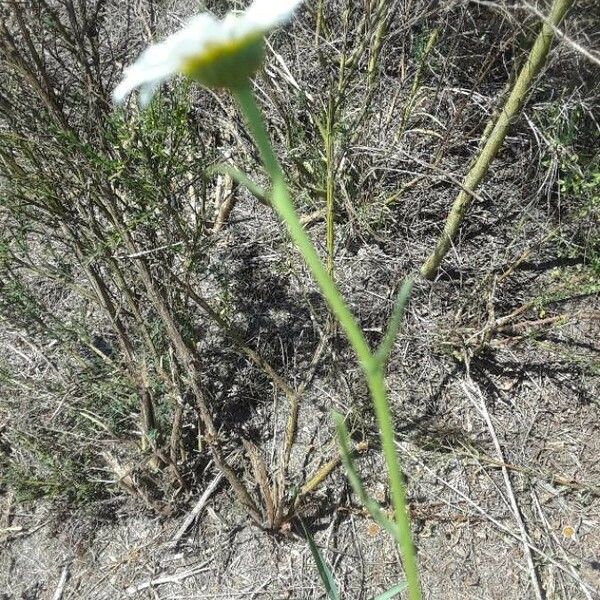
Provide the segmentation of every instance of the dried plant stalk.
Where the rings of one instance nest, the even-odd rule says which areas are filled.
[[[474,197],[474,193],[486,175],[492,162],[497,155],[512,124],[522,108],[535,79],[540,72],[548,55],[554,34],[554,27],[560,25],[567,11],[575,0],[554,0],[548,20],[543,23],[542,28],[509,96],[507,101],[481,151],[465,178],[461,189],[454,202],[443,231],[432,253],[421,268],[421,274],[427,279],[435,278],[441,262],[451,247]]]

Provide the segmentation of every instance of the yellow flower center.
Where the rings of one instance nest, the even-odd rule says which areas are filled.
[[[264,60],[264,39],[262,34],[253,34],[248,36],[230,41],[225,43],[209,45],[203,52],[186,60],[181,67],[181,72],[205,86],[216,88],[238,88],[244,85],[247,81],[261,66]]]

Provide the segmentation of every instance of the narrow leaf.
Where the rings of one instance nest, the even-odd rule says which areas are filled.
[[[248,189],[251,194],[261,202],[264,204],[270,205],[267,193],[247,175],[232,165],[222,164],[218,164],[207,169],[206,174],[209,176],[216,174],[228,175],[236,183]]]
[[[329,600],[340,600],[339,592],[338,592],[333,575],[320,552],[312,536],[304,524],[303,520],[300,520],[303,529],[308,541],[310,549],[316,564],[321,579],[325,587]]]
[[[407,588],[407,584],[403,582],[394,586],[385,592],[376,596],[373,600],[390,600],[403,591]]]
[[[343,417],[340,413],[334,412],[333,416],[336,426],[337,433],[342,461],[347,472],[348,479],[355,493],[376,523],[390,534],[398,541],[400,536],[398,528],[384,513],[378,503],[369,496],[363,486],[353,461],[349,434],[344,421]]]
[[[403,282],[399,292],[383,339],[376,353],[376,357],[380,365],[384,366],[392,352],[393,346],[399,331],[404,313],[412,288],[412,281],[408,279]]]

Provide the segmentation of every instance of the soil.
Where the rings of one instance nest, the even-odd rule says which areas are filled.
[[[600,599],[600,328],[597,275],[584,254],[568,254],[550,233],[560,227],[560,239],[580,248],[598,223],[579,221],[577,203],[563,207],[554,180],[546,185],[536,130],[529,117],[545,101],[533,99],[493,167],[436,282],[416,281],[405,324],[396,342],[387,378],[397,435],[397,447],[408,483],[409,504],[425,599],[463,600]],[[76,509],[59,501],[17,502],[9,489],[3,491],[0,515],[0,600],[230,599],[326,599],[310,550],[297,521],[284,533],[267,533],[248,523],[223,481],[177,544],[173,538],[202,493],[218,473],[208,463],[189,496],[173,499],[171,514],[161,514],[113,484],[113,495]],[[237,323],[256,347],[292,381],[301,381],[322,335],[327,309],[272,212],[238,189],[241,198],[209,259],[228,277]],[[385,195],[362,199],[359,207],[336,225],[335,279],[374,344],[381,339],[400,281],[417,271],[433,245],[457,188],[447,173],[461,173],[470,153],[466,130],[477,129],[491,109],[500,87],[492,83],[480,92],[485,109],[459,132],[463,145],[443,158],[440,176],[422,180],[389,204]],[[369,448],[356,462],[370,494],[389,510],[385,473],[369,398],[351,353],[340,332],[328,345],[302,401],[299,430],[289,471],[298,485],[335,454],[331,413],[334,409],[350,416],[355,440],[368,441]],[[301,515],[333,571],[342,599],[369,600],[402,580],[402,565],[392,542],[361,508],[339,468],[302,508]],[[220,418],[229,431],[251,436],[269,462],[274,462],[286,418],[268,380],[209,332],[200,343],[210,365],[203,373],[209,391],[225,400]],[[448,84],[440,94],[432,84],[418,101],[417,114],[398,151],[390,131],[376,130],[392,103],[393,81],[385,81],[379,111],[368,121],[368,149],[357,142],[347,159],[378,174],[380,187],[391,192],[417,175],[429,174],[428,142],[421,133],[431,110],[443,119],[464,94]],[[53,377],[39,357],[34,360],[22,339],[6,330],[2,352],[16,373],[34,368]],[[0,415],[14,424],[27,401],[26,394]],[[320,222],[309,230],[321,252],[326,228]],[[211,281],[198,283],[209,296]],[[23,349],[24,358],[10,348]]]

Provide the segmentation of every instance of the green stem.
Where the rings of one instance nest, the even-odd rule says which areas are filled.
[[[373,362],[373,356],[358,324],[346,305],[318,255],[303,227],[295,210],[288,191],[282,169],[274,152],[259,109],[256,104],[251,87],[244,87],[234,92],[258,148],[264,165],[272,180],[272,204],[289,229],[289,233],[314,276],[333,312],[346,331],[349,339],[364,369],[370,369]]]
[[[405,108],[396,137],[396,141],[401,137],[403,133],[413,110],[420,88],[422,75],[430,53],[436,44],[439,32],[439,28],[434,28],[430,34],[428,41],[421,57],[420,58],[419,63],[413,82],[409,98],[406,104]]]
[[[281,166],[274,152],[260,111],[257,105],[251,88],[250,84],[235,91],[235,95],[261,156],[264,165],[272,180],[272,205],[287,226],[290,235],[312,273],[332,311],[344,329],[364,371],[369,387],[380,432],[383,451],[387,467],[395,515],[400,534],[397,540],[404,564],[410,600],[421,600],[421,593],[416,556],[410,533],[410,523],[406,506],[406,489],[395,448],[392,418],[388,403],[384,377],[384,364],[371,350],[358,323],[349,309],[300,222],[289,193]]]
[[[421,600],[421,594],[416,553],[412,541],[410,531],[410,521],[407,510],[406,491],[406,486],[395,449],[392,419],[387,398],[383,369],[382,365],[373,372],[366,373],[367,381],[371,395],[380,433],[381,441],[388,472],[395,517],[399,532],[399,537],[397,541],[403,559],[410,600]]]

